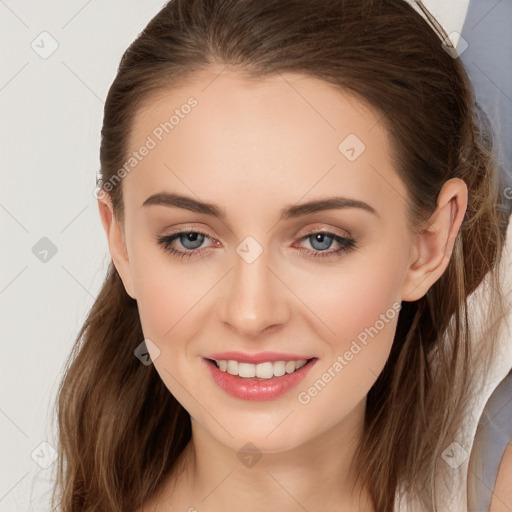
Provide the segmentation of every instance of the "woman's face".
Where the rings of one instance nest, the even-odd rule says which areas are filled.
[[[401,300],[407,296],[407,272],[414,258],[411,233],[406,228],[406,190],[391,163],[390,141],[378,114],[356,98],[316,79],[290,74],[250,83],[232,71],[196,74],[187,84],[154,97],[136,116],[130,140],[130,157],[122,183],[125,211],[123,238],[127,257],[119,256],[116,264],[129,294],[137,300],[144,335],[154,358],[154,364],[165,385],[202,428],[223,444],[237,450],[250,440],[262,453],[292,449],[338,426],[364,409],[366,395],[382,370],[392,345]],[[216,358],[247,363],[228,363],[228,372],[208,360]],[[303,207],[306,203],[331,200],[330,207]],[[240,370],[245,376],[257,371],[261,378],[230,375]],[[296,372],[292,361],[310,360]],[[166,205],[164,194],[176,195]]]

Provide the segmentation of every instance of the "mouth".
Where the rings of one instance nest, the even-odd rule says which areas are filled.
[[[307,359],[267,361],[256,364],[229,359],[206,359],[210,363],[216,366],[216,368],[233,376],[245,379],[250,379],[258,381],[264,380],[277,379],[284,376],[295,373],[305,366],[310,364],[316,360],[316,356]]]
[[[230,360],[202,358],[213,381],[221,390],[235,398],[246,401],[260,401],[277,399],[298,386],[306,377],[318,358],[313,358],[284,361],[265,361],[255,364]]]

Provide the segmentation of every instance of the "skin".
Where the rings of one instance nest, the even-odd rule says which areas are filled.
[[[135,118],[129,146],[139,148],[156,127],[193,95],[199,103],[122,181],[126,217],[123,224],[114,217],[108,196],[99,199],[99,209],[112,257],[128,294],[137,300],[143,332],[161,351],[153,364],[167,387],[191,415],[193,437],[179,461],[184,464],[179,478],[171,473],[143,510],[221,511],[244,510],[372,511],[366,490],[355,486],[349,467],[363,422],[367,394],[387,361],[398,319],[396,314],[308,404],[299,403],[297,393],[308,389],[348,349],[359,334],[371,326],[397,302],[419,300],[445,270],[467,206],[467,187],[459,178],[448,181],[442,189],[429,228],[419,234],[408,231],[405,218],[407,192],[391,163],[389,138],[378,113],[356,98],[314,78],[288,74],[250,83],[234,71],[213,68],[196,75],[185,84],[151,98]],[[287,352],[319,358],[303,383],[275,400],[257,402],[233,398],[217,386],[205,369],[203,355],[226,350]],[[359,208],[329,210],[279,222],[279,212],[287,206],[336,195],[362,200],[373,207],[378,215]],[[227,213],[225,220],[165,205],[141,206],[148,196],[162,191],[184,194],[216,205]],[[209,234],[193,257],[180,259],[164,251],[154,237],[197,228]],[[332,252],[341,246],[334,240],[323,246],[313,238],[300,239],[320,229],[356,240],[357,248],[338,257],[313,258],[309,253]],[[355,134],[367,147],[355,161],[349,161],[337,148],[348,134]],[[248,235],[254,238],[264,250],[250,265],[235,250]],[[262,456],[251,468],[243,464],[236,454],[248,441],[255,445]],[[178,238],[172,246],[186,252]]]

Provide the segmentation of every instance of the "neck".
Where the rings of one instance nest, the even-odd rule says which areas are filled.
[[[336,424],[316,437],[292,449],[279,453],[241,452],[227,447],[209,434],[202,426],[192,419],[192,437],[168,480],[167,491],[161,499],[169,511],[170,503],[177,506],[171,510],[210,511],[238,511],[242,508],[247,512],[278,509],[283,512],[295,512],[301,509],[310,512],[320,511],[353,512],[373,512],[367,491],[357,483],[351,465],[363,425],[365,401],[361,401],[342,424]]]

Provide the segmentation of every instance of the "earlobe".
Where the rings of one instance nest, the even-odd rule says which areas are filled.
[[[98,199],[98,205],[101,221],[106,232],[109,249],[114,265],[122,280],[127,293],[131,298],[136,299],[133,284],[130,264],[122,226],[121,227],[114,214],[113,207],[110,197],[107,194],[104,198]]]
[[[418,300],[426,294],[428,290],[441,276],[448,266],[453,250],[467,207],[467,187],[464,181],[458,178],[452,178],[445,183],[438,197],[437,206],[429,221],[428,227],[415,235],[411,249],[411,261],[402,290],[402,300],[412,302]]]

